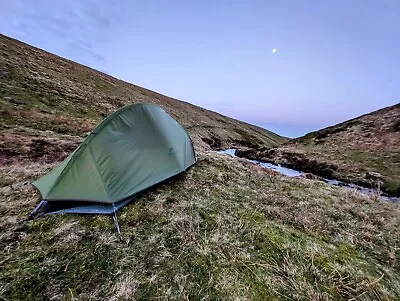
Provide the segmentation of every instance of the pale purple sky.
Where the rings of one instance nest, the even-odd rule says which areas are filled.
[[[89,66],[124,80],[197,105],[252,123],[262,125],[283,135],[294,137],[400,101],[400,0],[338,0],[212,1],[107,1],[85,0],[54,1],[46,0],[0,0],[0,32],[56,54]]]

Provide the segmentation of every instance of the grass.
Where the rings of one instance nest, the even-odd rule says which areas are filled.
[[[123,208],[118,215],[123,234],[123,241],[119,241],[110,216],[51,216],[38,219],[25,225],[17,224],[32,208],[38,197],[29,186],[3,186],[0,190],[0,208],[3,218],[0,225],[1,249],[0,295],[7,300],[121,300],[137,299],[250,300],[336,300],[356,298],[360,300],[379,299],[393,299],[400,294],[399,237],[400,214],[398,204],[384,203],[315,181],[284,178],[247,163],[209,152],[201,152],[199,163],[183,176],[141,196],[132,204]],[[50,164],[41,166],[33,164],[3,168],[1,172],[22,181],[30,180],[54,165]]]
[[[365,175],[369,172],[377,172],[381,174],[380,183],[371,183],[375,186],[382,186],[385,191],[396,196],[400,196],[400,133],[397,129],[400,122],[399,118],[400,114],[400,103],[362,116],[352,120],[315,132],[306,135],[288,142],[282,149],[290,150],[306,154],[311,159],[319,160],[327,162],[333,162],[340,167],[335,173],[335,177],[343,180],[347,180],[358,183],[367,183]]]
[[[140,102],[147,102],[162,106],[170,114],[187,128],[192,138],[200,148],[207,150],[210,146],[202,140],[213,136],[221,143],[220,147],[227,147],[233,140],[242,145],[248,144],[273,146],[288,140],[271,132],[193,105],[157,93],[122,81],[89,68],[64,59],[4,36],[0,34],[0,52],[2,56],[0,63],[0,131],[11,129],[22,125],[42,131],[48,130],[62,134],[71,134],[83,136],[104,118],[117,109],[128,104]]]
[[[398,204],[388,203],[314,180],[285,178],[242,160],[220,155],[210,150],[214,147],[233,147],[238,145],[275,146],[286,139],[256,127],[124,82],[0,35],[0,49],[3,59],[0,64],[0,216],[0,300],[13,300],[260,300],[395,300],[400,294],[400,210]],[[118,216],[124,239],[120,241],[110,216],[57,215],[39,218],[25,224],[20,223],[34,207],[40,197],[29,183],[47,172],[74,149],[92,127],[111,112],[123,105],[139,101],[159,104],[190,131],[200,161],[181,177],[153,189],[119,211]],[[329,137],[345,133],[353,126],[348,124],[339,131],[332,130],[323,137],[325,153],[310,146],[309,153],[330,155],[329,160],[337,162],[334,153],[344,153],[330,144]],[[349,154],[348,168],[354,173],[359,168],[369,169],[372,158],[355,152]],[[396,166],[395,148],[383,155],[382,166]],[[393,124],[388,145],[396,145],[397,125]],[[396,178],[382,172],[389,180],[394,179],[393,187],[397,187]]]

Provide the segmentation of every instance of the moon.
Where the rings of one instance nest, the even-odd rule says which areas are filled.
[[[276,53],[277,51],[276,47],[275,49],[274,47],[272,50],[272,53]]]

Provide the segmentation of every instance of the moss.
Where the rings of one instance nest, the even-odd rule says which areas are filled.
[[[395,196],[399,196],[400,198],[400,181],[392,180],[388,180],[386,181],[385,181],[384,185],[382,188],[385,192],[389,194]]]

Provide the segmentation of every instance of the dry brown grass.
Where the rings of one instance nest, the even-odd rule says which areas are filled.
[[[383,188],[389,192],[396,195],[400,195],[400,132],[397,128],[400,118],[400,104],[398,104],[360,117],[335,126],[324,129],[320,131],[311,133],[303,137],[294,140],[281,147],[281,150],[291,152],[301,152],[305,154],[310,158],[327,162],[335,163],[339,168],[335,174],[336,177],[354,182],[369,182],[365,180],[367,172],[379,172],[382,176]]]
[[[327,178],[332,178],[378,190],[393,196],[400,196],[400,131],[396,128],[400,120],[400,105],[395,105],[319,131],[310,133],[300,138],[291,140],[273,148],[267,147],[242,149],[238,155],[245,157],[278,164]]]
[[[4,36],[0,34],[0,71],[2,75],[0,82],[0,130],[7,129],[14,129],[22,125],[37,130],[50,130],[56,133],[78,135],[82,136],[112,112],[127,104],[139,102],[153,103],[162,107],[186,128],[199,149],[221,148],[231,145],[266,145],[273,146],[287,140],[278,135],[255,126],[244,123],[205,109],[192,105],[122,81],[97,71],[56,56]]]
[[[313,180],[285,178],[241,160],[219,155],[213,152],[201,152],[198,164],[182,177],[147,193],[119,212],[119,219],[123,234],[123,243],[119,240],[110,218],[102,216],[52,216],[38,219],[24,226],[17,224],[33,207],[38,195],[27,185],[19,188],[1,187],[0,193],[2,221],[0,225],[2,250],[0,261],[5,268],[0,274],[0,295],[10,300],[40,300],[42,295],[57,300],[99,300],[160,299],[252,300],[256,299],[313,300],[352,299],[360,300],[379,299],[394,299],[400,294],[399,255],[400,210],[397,204],[385,203]],[[18,179],[24,181],[33,177],[38,171],[45,172],[50,165],[43,166],[23,164],[23,168],[14,166]]]

